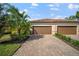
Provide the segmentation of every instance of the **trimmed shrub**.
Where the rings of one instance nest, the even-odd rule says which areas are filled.
[[[79,46],[79,41],[75,40],[71,40],[73,41],[71,43],[75,46]]]
[[[58,37],[58,38],[68,42],[73,45],[76,46],[78,46],[79,48],[79,41],[77,40],[75,40],[71,38],[61,34],[57,33],[56,32],[55,36]]]

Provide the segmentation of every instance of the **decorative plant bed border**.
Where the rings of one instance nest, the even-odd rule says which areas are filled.
[[[70,37],[68,37],[64,35],[57,33],[56,32],[55,36],[63,41],[69,45],[75,48],[75,49],[79,50],[79,41],[77,40],[75,40]]]

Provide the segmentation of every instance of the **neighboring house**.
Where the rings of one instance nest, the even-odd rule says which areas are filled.
[[[32,22],[33,30],[33,34],[52,34],[59,33],[66,34],[69,35],[67,34],[71,35],[76,34],[74,35],[79,34],[79,21],[69,21],[71,20],[67,21],[69,20],[59,19],[40,19],[38,20],[34,20],[30,22]]]

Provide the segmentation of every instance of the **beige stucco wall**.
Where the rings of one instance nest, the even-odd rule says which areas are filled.
[[[54,35],[57,31],[57,25],[52,25],[52,34]]]
[[[79,36],[79,25],[77,25],[77,33]]]
[[[76,29],[78,35],[79,33],[79,24],[77,23],[32,23],[32,26],[52,26],[52,34],[55,34],[57,31],[57,26],[77,26],[77,31]]]

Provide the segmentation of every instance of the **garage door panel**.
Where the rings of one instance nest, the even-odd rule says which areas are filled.
[[[34,33],[33,31],[33,34],[51,34],[52,27],[50,26],[34,26],[33,29]]]
[[[67,34],[76,34],[76,26],[58,26],[57,31],[58,33]]]

